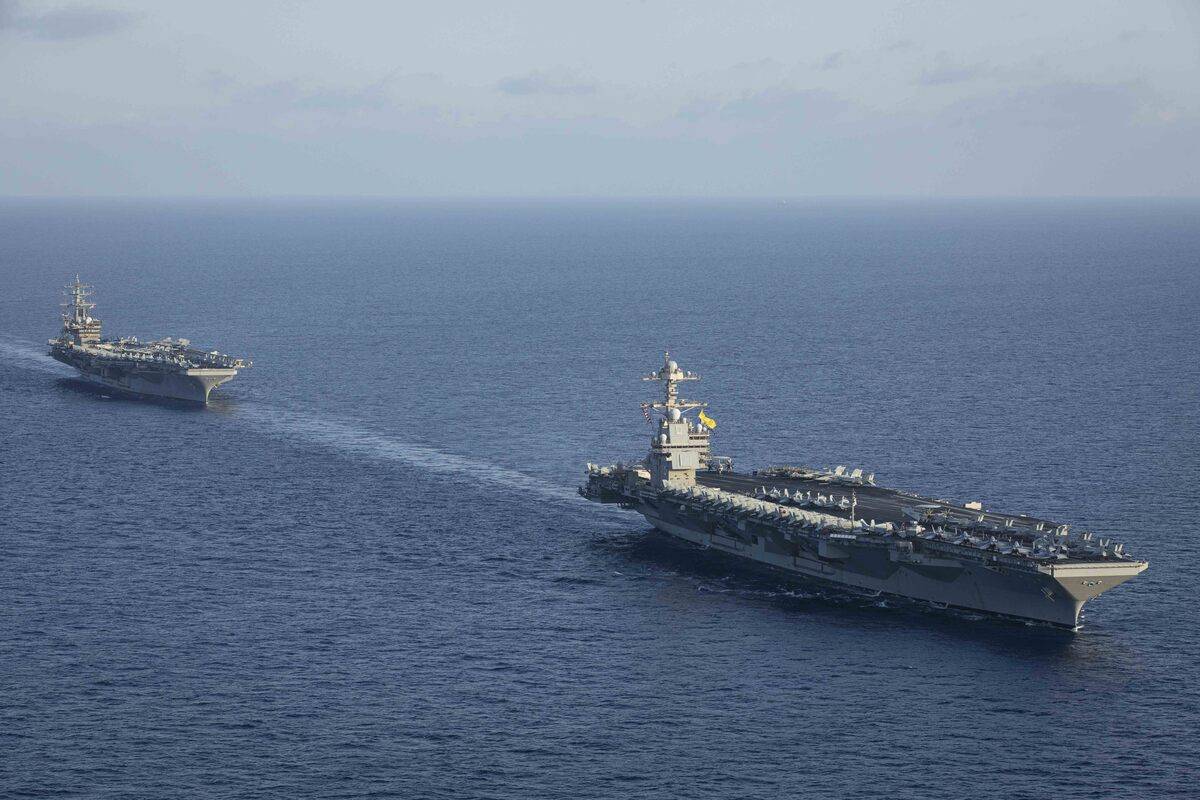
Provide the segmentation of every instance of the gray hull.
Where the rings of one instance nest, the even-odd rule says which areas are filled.
[[[139,397],[172,400],[203,405],[207,404],[212,390],[236,376],[237,369],[190,369],[186,370],[130,369],[76,363],[74,359],[64,358],[51,354],[59,360],[75,368],[83,379],[90,383],[122,394]]]
[[[687,541],[771,566],[802,577],[874,593],[878,592],[930,603],[1077,629],[1081,610],[1087,600],[1143,571],[1144,563],[1051,565],[1023,568],[965,561],[912,551],[902,542],[887,545],[865,542],[819,540],[811,549],[800,547],[772,525],[741,521],[733,523],[697,509],[679,508],[677,504],[642,502],[634,506],[657,530]]]
[[[709,437],[717,422],[706,414],[706,403],[680,397],[679,385],[700,379],[665,356],[662,368],[642,379],[663,384],[662,400],[642,404],[642,411],[653,427],[648,455],[640,462],[603,466],[587,464],[587,483],[578,489],[583,498],[638,511],[658,529],[672,536],[810,579],[866,591],[1076,629],[1084,602],[1144,571],[1148,565],[1125,554],[1123,544],[1085,532],[1072,536],[1066,524],[985,510],[981,502],[956,503],[877,486],[873,474],[840,466],[831,471],[784,465],[743,473],[734,472],[731,459],[712,456]],[[686,414],[699,411],[694,421]]]
[[[189,340],[169,337],[151,342],[140,342],[135,338],[102,339],[101,321],[91,315],[96,303],[90,302],[91,289],[76,276],[75,282],[68,285],[62,331],[57,338],[49,340],[51,357],[76,369],[84,380],[115,392],[136,397],[157,398],[206,405],[211,391],[238,374],[238,369],[252,366],[249,361],[222,354],[215,350],[207,351],[192,347]]]

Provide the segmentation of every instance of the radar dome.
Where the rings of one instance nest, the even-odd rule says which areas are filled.
[[[676,363],[674,360],[668,362],[668,367],[670,371],[674,371],[678,369],[677,361]]]
[[[671,408],[669,414],[671,422],[678,422],[682,416],[680,410],[676,408]]]

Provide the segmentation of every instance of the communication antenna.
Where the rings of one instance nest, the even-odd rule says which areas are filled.
[[[692,410],[707,408],[708,403],[687,400],[679,396],[679,383],[700,380],[699,375],[680,369],[676,362],[671,360],[668,353],[664,353],[664,363],[660,370],[643,377],[642,381],[654,381],[663,383],[663,400],[641,404],[644,415],[651,421],[653,412],[661,413],[664,419],[670,418],[672,410],[678,411],[680,415]]]

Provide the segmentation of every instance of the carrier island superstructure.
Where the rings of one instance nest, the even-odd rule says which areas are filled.
[[[212,390],[235,377],[239,370],[251,366],[250,362],[213,351],[204,351],[191,347],[189,340],[168,338],[142,343],[135,338],[101,339],[101,321],[90,315],[96,304],[90,302],[90,288],[77,278],[66,287],[62,330],[58,337],[49,341],[51,357],[75,368],[84,379],[122,394],[143,397],[162,398],[206,405]]]
[[[712,456],[709,441],[716,422],[706,414],[706,404],[681,398],[679,384],[699,379],[666,356],[662,368],[643,379],[662,383],[663,399],[642,406],[653,428],[648,456],[640,462],[607,466],[588,465],[581,496],[640,512],[656,529],[685,540],[778,568],[786,572],[872,594],[892,595],[949,607],[1078,629],[1082,607],[1088,600],[1138,575],[1149,565],[1126,554],[1121,544],[1048,520],[984,510],[979,503],[958,504],[876,486],[874,476],[857,470],[777,466],[746,473],[734,472],[731,460]]]

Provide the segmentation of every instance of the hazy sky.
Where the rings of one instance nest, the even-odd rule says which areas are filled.
[[[0,0],[0,195],[773,196],[848,195],[1200,195],[1200,0],[1087,0],[956,2],[776,2],[772,0],[599,2],[364,2],[101,0],[91,3]]]

